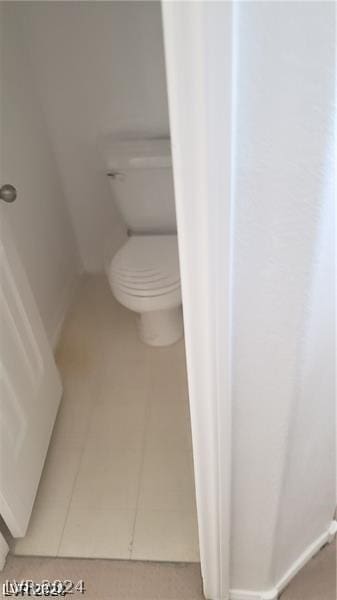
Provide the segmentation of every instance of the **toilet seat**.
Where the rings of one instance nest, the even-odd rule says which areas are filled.
[[[128,308],[137,312],[164,310],[178,306],[181,302],[181,297],[179,263],[177,239],[177,235],[146,235],[144,236],[131,236],[113,258],[108,273],[110,284],[117,299]]]

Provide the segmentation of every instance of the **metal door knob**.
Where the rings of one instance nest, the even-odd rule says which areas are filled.
[[[4,185],[0,187],[0,199],[8,203],[14,202],[17,196],[17,191],[15,187],[10,184],[4,184]]]

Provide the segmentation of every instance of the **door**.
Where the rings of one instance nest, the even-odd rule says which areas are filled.
[[[0,513],[14,537],[20,537],[25,535],[28,525],[51,435],[61,396],[62,387],[51,349],[42,324],[29,283],[18,256],[5,215],[10,206],[1,202],[0,213],[1,236],[0,241],[0,486]]]

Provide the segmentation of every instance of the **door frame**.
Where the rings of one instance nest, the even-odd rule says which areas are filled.
[[[234,150],[234,138],[232,129],[233,99],[233,3],[173,2],[162,0],[162,11],[173,164],[183,304],[195,476],[201,567],[205,597],[214,600],[226,600],[229,595],[231,496],[231,408],[232,402],[231,379],[231,345],[232,249],[233,189],[232,165]]]

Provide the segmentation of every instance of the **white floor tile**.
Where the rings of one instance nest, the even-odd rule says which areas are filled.
[[[56,556],[61,538],[66,516],[66,511],[64,507],[60,506],[56,508],[49,508],[48,506],[41,504],[38,509],[33,511],[26,537],[16,540],[14,545],[11,549],[14,554],[21,555]]]
[[[81,456],[81,450],[78,446],[74,446],[59,439],[53,437],[46,460],[44,469],[42,474],[34,507],[34,511],[38,513],[39,507],[43,505],[51,510],[55,509],[64,509],[64,521],[72,496],[74,483],[79,469]]]
[[[193,511],[195,508],[195,496],[192,458],[191,454],[187,451],[158,447],[154,452],[152,448],[148,448],[145,453],[139,496],[139,509],[181,510],[189,510]]]
[[[132,552],[132,559],[143,560],[176,561],[191,562],[195,562],[199,561],[197,525],[196,520],[196,514],[192,511],[173,511],[144,509],[146,510],[139,510],[137,517]]]
[[[185,357],[184,356],[184,342],[182,340],[177,343],[169,347],[159,348],[152,354],[151,369],[152,382],[154,386],[159,392],[169,390],[172,394],[172,398],[174,399],[178,392],[184,389],[186,390],[187,382]]]
[[[141,355],[136,357],[130,353],[126,353],[121,357],[118,350],[118,354],[115,358],[112,352],[106,359],[106,370],[103,376],[103,382],[102,389],[104,398],[117,393],[126,395],[132,398],[136,399],[138,394],[146,391],[148,397],[150,388],[150,365],[146,357]]]
[[[167,448],[187,450],[192,451],[192,444],[190,418],[188,404],[183,396],[180,401],[170,402],[170,400],[164,401],[157,398],[152,399],[150,404],[149,417],[146,442],[147,448],[151,448],[155,451],[159,448]]]
[[[116,558],[125,559],[130,557],[130,548],[134,519],[134,511],[119,509],[102,510],[80,509],[74,506],[69,513],[59,549],[58,555],[72,557],[105,558]]]
[[[69,399],[69,391],[64,393],[59,410],[55,424],[53,436],[51,444],[55,441],[68,447],[70,446],[82,448],[85,442],[89,425],[91,412],[92,412],[91,399],[86,392],[77,396],[78,388],[74,385],[73,390],[77,397],[82,399],[82,403],[80,399],[76,402]]]
[[[139,480],[142,463],[142,457],[140,451],[127,448],[114,448],[111,452],[99,446],[95,449],[89,445],[85,450],[72,496],[71,509],[80,508],[87,508],[93,511],[121,509],[136,510],[138,495]]]
[[[113,397],[107,402],[98,406],[93,412],[88,432],[86,447],[91,448],[93,453],[97,449],[111,453],[113,449],[119,448],[132,449],[136,449],[141,453],[144,443],[147,415],[147,405],[141,398],[138,402],[126,403],[114,402]]]

